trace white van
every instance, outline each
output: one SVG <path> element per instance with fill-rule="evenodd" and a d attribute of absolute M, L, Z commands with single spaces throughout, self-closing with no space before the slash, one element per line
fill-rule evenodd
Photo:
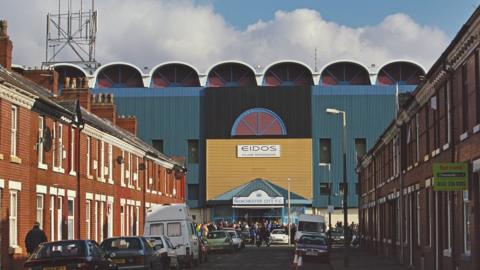
<path fill-rule="evenodd" d="M 314 233 L 325 234 L 326 230 L 325 217 L 321 215 L 304 214 L 300 214 L 302 215 L 299 215 L 298 220 L 297 230 L 294 237 L 295 243 L 300 238 L 303 233 Z"/>
<path fill-rule="evenodd" d="M 195 263 L 199 262 L 199 241 L 195 233 L 195 229 L 190 215 L 188 206 L 185 204 L 166 204 L 162 205 L 156 205 L 148 209 L 145 220 L 144 232 L 144 236 L 167 235 L 174 246 L 180 263 L 189 266 Z"/>

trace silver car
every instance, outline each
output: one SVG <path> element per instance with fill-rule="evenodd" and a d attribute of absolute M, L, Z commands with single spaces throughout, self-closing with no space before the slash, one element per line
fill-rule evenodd
<path fill-rule="evenodd" d="M 245 244 L 239 232 L 233 229 L 224 229 L 224 231 L 228 233 L 232 239 L 235 249 L 237 250 L 241 249 L 245 247 Z"/>
<path fill-rule="evenodd" d="M 157 235 L 153 236 L 145 236 L 146 239 L 153 245 L 156 250 L 162 254 L 165 252 L 168 256 L 169 260 L 169 264 L 164 265 L 165 270 L 169 268 L 174 269 L 180 269 L 180 265 L 177 254 L 175 248 L 175 246 L 173 245 L 168 237 L 164 235 Z"/>

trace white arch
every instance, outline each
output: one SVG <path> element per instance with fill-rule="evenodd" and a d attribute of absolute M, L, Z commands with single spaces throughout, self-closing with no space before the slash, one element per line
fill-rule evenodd
<path fill-rule="evenodd" d="M 148 76 L 148 86 L 144 86 L 146 87 L 150 87 L 153 77 L 153 73 L 158 69 L 164 66 L 174 64 L 183 65 L 187 66 L 191 68 L 196 72 L 200 82 L 200 73 L 198 69 L 194 66 L 188 63 L 180 61 L 168 61 L 159 64 L 155 66 L 149 71 Z"/>
<path fill-rule="evenodd" d="M 303 66 L 309 70 L 312 76 L 312 80 L 313 79 L 315 74 L 313 70 L 305 63 L 297 60 L 287 59 L 282 59 L 284 60 L 279 60 L 272 63 L 265 67 L 261 75 L 259 85 L 262 85 L 263 87 L 264 78 L 267 71 L 272 67 L 279 64 L 286 63 L 291 63 L 298 64 L 302 66 Z M 313 81 L 314 86 L 315 85 L 315 81 Z"/>
<path fill-rule="evenodd" d="M 140 68 L 133 64 L 125 62 L 113 62 L 103 65 L 96 70 L 95 71 L 93 75 L 93 81 L 91 87 L 95 87 L 97 82 L 98 76 L 99 73 L 104 69 L 111 66 L 118 65 L 123 65 L 131 67 L 138 71 L 142 79 L 143 87 L 146 87 L 145 84 L 148 79 L 148 75 L 146 75 L 142 72 Z"/>
<path fill-rule="evenodd" d="M 218 62 L 210 67 L 205 74 L 205 80 L 202 86 L 207 86 L 208 78 L 209 75 L 212 70 L 218 66 L 225 64 L 240 64 L 245 66 L 249 68 L 253 73 L 256 78 L 257 73 L 253 67 L 249 64 L 245 62 L 237 60 L 226 60 L 228 61 L 224 61 Z"/>
<path fill-rule="evenodd" d="M 338 60 L 335 60 L 328 63 L 321 68 L 319 75 L 319 80 L 318 84 L 321 85 L 320 79 L 321 81 L 321 76 L 326 69 L 330 66 L 334 64 L 345 63 L 350 63 L 355 64 L 360 66 L 366 71 L 368 76 L 369 76 L 370 81 L 370 85 L 373 85 L 372 79 L 372 75 L 368 68 L 362 63 L 358 61 L 354 60 L 346 59 L 342 59 Z"/>
<path fill-rule="evenodd" d="M 70 63 L 56 63 L 49 66 L 54 68 L 57 67 L 66 66 L 75 68 L 81 71 L 87 78 L 91 77 L 91 75 L 81 67 L 77 65 Z"/>
<path fill-rule="evenodd" d="M 415 65 L 420 68 L 423 72 L 425 74 L 426 74 L 426 70 L 422 65 L 417 62 L 413 60 L 405 59 L 400 59 L 396 60 L 393 60 L 382 65 L 376 72 L 376 73 L 374 77 L 375 78 L 374 82 L 371 83 L 374 85 L 376 85 L 379 72 L 385 67 L 388 65 L 396 63 L 400 63 L 402 62 L 409 63 Z"/>

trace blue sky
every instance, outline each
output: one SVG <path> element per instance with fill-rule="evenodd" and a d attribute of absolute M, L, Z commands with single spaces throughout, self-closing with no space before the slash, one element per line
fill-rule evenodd
<path fill-rule="evenodd" d="M 480 1 L 470 0 L 240 0 L 198 0 L 199 3 L 209 3 L 213 5 L 216 11 L 222 14 L 230 24 L 241 29 L 259 20 L 271 20 L 274 16 L 275 11 L 280 10 L 291 11 L 300 8 L 307 8 L 317 10 L 325 20 L 338 22 L 351 27 L 359 27 L 378 24 L 388 15 L 396 13 L 403 13 L 407 14 L 418 23 L 437 27 L 445 31 L 451 39 L 467 19 L 473 12 Z"/>
<path fill-rule="evenodd" d="M 142 67 L 152 68 L 159 64 L 171 61 L 187 63 L 197 68 L 200 73 L 206 73 L 212 66 L 224 61 L 240 61 L 253 67 L 266 67 L 278 61 L 292 60 L 301 62 L 314 70 L 315 62 L 314 53 L 317 49 L 317 63 L 319 69 L 335 61 L 352 61 L 368 66 L 381 66 L 392 61 L 403 60 L 416 62 L 427 70 L 433 64 L 476 8 L 480 0 L 283 0 L 97 0 L 95 4 L 99 15 L 96 49 L 96 59 L 103 64 L 111 62 L 127 62 Z M 14 43 L 14 63 L 29 66 L 39 66 L 45 55 L 45 19 L 48 12 L 56 12 L 58 0 L 10 0 L 2 3 L 0 18 L 9 20 L 9 33 Z M 71 51 L 57 57 L 56 61 L 76 60 Z"/>

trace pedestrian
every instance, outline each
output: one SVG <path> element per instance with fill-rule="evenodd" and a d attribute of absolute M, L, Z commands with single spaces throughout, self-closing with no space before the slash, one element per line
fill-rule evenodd
<path fill-rule="evenodd" d="M 40 229 L 40 225 L 39 222 L 35 222 L 32 229 L 27 233 L 25 240 L 25 244 L 27 251 L 29 255 L 33 253 L 40 243 L 47 242 L 47 238 L 45 233 Z"/>

